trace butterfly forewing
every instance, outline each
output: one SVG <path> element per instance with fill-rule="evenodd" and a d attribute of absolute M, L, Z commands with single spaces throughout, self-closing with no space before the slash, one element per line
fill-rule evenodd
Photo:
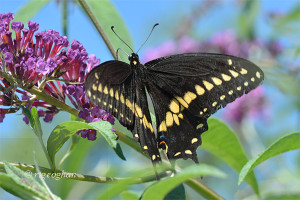
<path fill-rule="evenodd" d="M 146 96 L 145 87 L 142 83 L 140 78 L 141 76 L 140 71 L 133 72 L 131 66 L 126 63 L 118 61 L 109 61 L 98 66 L 91 71 L 87 77 L 85 85 L 88 96 L 93 104 L 97 105 L 108 112 L 113 115 L 132 132 L 135 141 L 139 142 L 143 151 L 147 153 L 153 161 L 159 161 L 160 159 L 159 153 L 157 147 L 155 136 L 150 115 Z"/>
<path fill-rule="evenodd" d="M 85 85 L 88 96 L 91 102 L 113 115 L 121 122 L 130 130 L 133 130 L 134 126 L 134 114 L 130 108 L 126 104 L 126 100 L 134 103 L 136 98 L 135 87 L 135 79 L 130 66 L 126 63 L 118 61 L 110 61 L 102 64 L 94 68 L 88 75 L 86 79 Z"/>
<path fill-rule="evenodd" d="M 195 116 L 200 116 L 208 117 L 220 108 L 225 106 L 239 97 L 257 87 L 263 81 L 263 72 L 254 64 L 244 59 L 231 56 L 216 54 L 200 54 L 183 54 L 165 57 L 155 60 L 144 65 L 151 69 L 149 72 L 149 81 L 152 81 L 161 88 L 173 95 L 184 107 L 189 109 Z"/>

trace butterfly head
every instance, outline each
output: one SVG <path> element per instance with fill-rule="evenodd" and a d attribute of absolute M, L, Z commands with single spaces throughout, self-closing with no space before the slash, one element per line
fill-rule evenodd
<path fill-rule="evenodd" d="M 140 64 L 139 57 L 136 53 L 131 53 L 133 54 L 129 55 L 128 59 L 129 59 L 131 67 L 132 66 L 138 66 L 136 65 Z"/>

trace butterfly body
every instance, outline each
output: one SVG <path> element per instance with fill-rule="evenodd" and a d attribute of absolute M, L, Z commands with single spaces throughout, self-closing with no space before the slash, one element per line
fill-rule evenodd
<path fill-rule="evenodd" d="M 88 96 L 92 102 L 112 114 L 128 128 L 132 132 L 134 140 L 139 142 L 143 151 L 148 154 L 153 162 L 160 161 L 159 149 L 165 150 L 169 159 L 190 158 L 198 162 L 196 151 L 197 147 L 201 144 L 201 134 L 208 129 L 207 118 L 219 109 L 260 85 L 264 77 L 262 70 L 248 60 L 232 56 L 219 54 L 200 53 L 182 54 L 163 57 L 148 62 L 144 65 L 141 63 L 137 54 L 133 53 L 129 57 L 130 64 L 119 61 L 109 61 L 99 65 L 92 70 L 87 77 L 85 85 Z M 148 104 L 146 91 L 147 91 L 153 104 L 156 118 L 155 127 L 151 120 Z"/>

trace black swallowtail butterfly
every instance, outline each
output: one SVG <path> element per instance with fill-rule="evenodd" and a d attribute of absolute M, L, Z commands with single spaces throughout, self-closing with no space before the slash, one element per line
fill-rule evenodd
<path fill-rule="evenodd" d="M 228 55 L 205 53 L 191 53 L 168 56 L 153 60 L 142 65 L 136 53 L 132 53 L 129 57 L 130 64 L 115 60 L 105 62 L 94 68 L 88 75 L 86 79 L 85 85 L 88 96 L 92 102 L 113 115 L 127 127 L 132 133 L 135 141 L 139 142 L 143 151 L 149 155 L 153 162 L 161 161 L 159 149 L 164 149 L 169 159 L 190 158 L 198 163 L 196 151 L 197 147 L 201 144 L 201 134 L 208 129 L 207 118 L 221 108 L 232 102 L 237 98 L 259 86 L 264 78 L 264 74 L 262 70 L 250 61 L 240 58 Z M 153 127 L 148 107 L 146 90 L 150 96 L 154 107 L 156 119 L 156 127 Z"/>

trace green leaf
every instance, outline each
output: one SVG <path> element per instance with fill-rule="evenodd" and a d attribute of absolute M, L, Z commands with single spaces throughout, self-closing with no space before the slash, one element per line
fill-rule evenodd
<path fill-rule="evenodd" d="M 295 132 L 297 133 L 292 133 L 287 135 L 280 138 L 268 147 L 265 151 L 260 154 L 255 158 L 247 162 L 243 168 L 240 173 L 239 178 L 238 184 L 242 184 L 241 183 L 248 175 L 253 169 L 255 167 L 264 161 L 272 157 L 291 150 L 300 149 L 300 132 Z"/>
<path fill-rule="evenodd" d="M 293 10 L 286 15 L 279 19 L 275 25 L 275 28 L 282 28 L 284 26 L 293 22 L 298 23 L 300 19 L 300 4 L 297 5 L 297 6 L 293 8 Z"/>
<path fill-rule="evenodd" d="M 71 138 L 72 140 L 70 145 L 67 151 L 64 155 L 63 158 L 62 158 L 57 166 L 58 167 L 72 154 L 78 145 L 78 144 L 80 140 L 80 136 L 78 135 L 72 135 Z M 82 119 L 77 116 L 71 114 L 70 117 L 71 121 L 80 121 L 84 122 L 84 119 Z"/>
<path fill-rule="evenodd" d="M 117 138 L 116 134 L 112 131 L 112 126 L 109 122 L 105 121 L 96 121 L 88 124 L 90 125 L 100 132 L 103 137 L 105 138 L 108 143 L 113 149 L 118 156 L 123 160 L 127 160 L 126 159 L 123 154 L 122 150 L 120 146 L 117 142 Z"/>
<path fill-rule="evenodd" d="M 180 184 L 180 185 L 176 187 L 168 193 L 164 199 L 165 200 L 186 200 L 186 198 L 185 189 L 183 184 Z"/>
<path fill-rule="evenodd" d="M 202 136 L 202 144 L 200 147 L 208 151 L 216 156 L 220 159 L 224 161 L 239 173 L 243 167 L 248 161 L 248 159 L 241 145 L 239 140 L 234 132 L 223 122 L 217 119 L 213 118 L 208 118 L 208 124 L 209 128 Z M 248 184 L 252 187 L 256 194 L 259 194 L 258 184 L 255 176 L 253 172 L 251 172 L 246 180 Z"/>
<path fill-rule="evenodd" d="M 25 115 L 28 117 L 31 128 L 34 129 L 34 121 L 31 114 L 30 110 L 26 107 L 22 106 L 22 109 Z"/>
<path fill-rule="evenodd" d="M 161 200 L 173 189 L 182 183 L 183 183 L 189 179 L 192 178 L 203 176 L 212 176 L 225 178 L 225 174 L 219 170 L 214 167 L 202 164 L 199 165 L 194 165 L 187 168 L 176 174 L 172 177 L 170 177 L 155 183 L 147 188 L 144 193 L 142 197 L 143 200 Z"/>
<path fill-rule="evenodd" d="M 41 138 L 42 138 L 43 133 L 42 130 L 41 125 L 38 114 L 37 108 L 33 106 L 31 110 L 31 113 L 34 125 L 34 130 L 37 136 Z"/>
<path fill-rule="evenodd" d="M 40 121 L 39 119 L 38 112 L 36 108 L 36 107 L 33 106 L 31 109 L 31 111 L 27 108 L 23 106 L 22 108 L 24 113 L 28 118 L 30 123 L 31 128 L 33 129 L 35 134 L 41 139 L 43 134 Z"/>
<path fill-rule="evenodd" d="M 46 188 L 45 188 L 31 176 L 23 171 L 14 166 L 10 164 L 5 162 L 4 165 L 6 173 L 7 174 L 1 173 L 0 174 L 0 186 L 5 190 L 10 193 L 23 199 L 59 199 L 58 197 L 52 198 L 51 197 L 48 192 Z"/>
<path fill-rule="evenodd" d="M 14 21 L 18 21 L 22 22 L 26 25 L 28 21 L 29 20 L 33 18 L 38 12 L 40 10 L 51 0 L 30 0 L 32 1 L 27 1 L 27 3 L 23 5 L 21 9 L 15 14 Z"/>
<path fill-rule="evenodd" d="M 263 198 L 263 200 L 299 200 L 300 198 L 300 193 L 296 194 L 292 194 L 288 193 L 286 194 L 270 194 Z"/>
<path fill-rule="evenodd" d="M 121 48 L 127 52 L 131 52 L 125 44 L 119 39 L 117 37 L 111 30 L 111 26 L 114 26 L 117 33 L 132 49 L 134 49 L 132 40 L 127 28 L 124 22 L 119 13 L 111 2 L 112 1 L 106 0 L 97 1 L 93 0 L 88 0 L 85 2 L 87 2 L 92 12 L 95 16 L 98 22 L 102 27 L 108 38 L 111 42 L 115 50 L 119 48 Z M 122 61 L 127 62 L 128 62 L 128 56 L 124 53 L 120 52 L 119 57 Z"/>
<path fill-rule="evenodd" d="M 59 163 L 57 167 L 58 167 L 73 153 L 77 146 L 80 140 L 80 136 L 78 135 L 72 135 L 71 138 L 71 140 L 72 138 L 71 143 L 67 151 L 62 158 Z"/>
<path fill-rule="evenodd" d="M 109 122 L 105 121 L 99 121 L 91 123 L 80 122 L 76 121 L 71 121 L 67 122 L 64 122 L 55 127 L 51 134 L 50 135 L 47 142 L 47 148 L 50 158 L 53 163 L 55 163 L 55 156 L 56 154 L 66 141 L 79 130 L 88 129 L 93 129 L 97 130 L 97 132 L 103 136 L 121 159 L 124 159 L 122 152 L 117 144 L 116 140 L 116 136 L 114 132 L 112 130 L 112 126 Z"/>
<path fill-rule="evenodd" d="M 132 192 L 128 191 L 125 191 L 120 194 L 120 195 L 122 198 L 122 200 L 139 200 L 139 199 L 138 195 Z"/>
<path fill-rule="evenodd" d="M 241 13 L 238 19 L 239 19 L 238 24 L 240 35 L 248 39 L 250 39 L 254 37 L 254 32 L 253 32 L 256 20 L 259 12 L 260 6 L 260 1 L 258 0 L 247 0 L 243 2 L 245 2 L 245 5 L 241 12 Z"/>

